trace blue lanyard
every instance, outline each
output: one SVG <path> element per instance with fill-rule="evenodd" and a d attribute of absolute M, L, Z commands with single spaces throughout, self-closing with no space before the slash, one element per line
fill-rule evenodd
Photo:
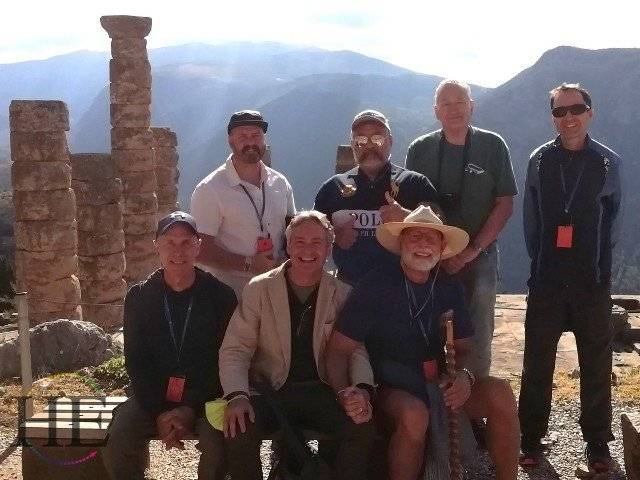
<path fill-rule="evenodd" d="M 178 347 L 174 330 L 174 324 L 173 324 L 169 307 L 166 293 L 165 291 L 163 301 L 164 299 L 164 309 L 165 317 L 169 325 L 169 328 L 176 355 L 178 366 L 180 363 L 181 353 L 185 338 L 188 325 L 190 318 L 193 302 L 193 295 L 190 299 L 185 319 L 180 344 Z"/>
<path fill-rule="evenodd" d="M 564 171 L 563 165 L 559 164 L 561 180 L 561 183 L 563 195 L 564 211 L 566 214 L 570 213 L 571 206 L 579 186 L 585 169 L 586 161 L 583 161 L 574 185 L 570 195 L 567 200 L 567 190 Z"/>
<path fill-rule="evenodd" d="M 266 201 L 265 193 L 264 182 L 260 185 L 262 197 L 262 205 L 261 212 L 259 212 L 255 202 L 253 198 L 244 185 L 240 184 L 241 187 L 253 206 L 257 218 L 259 223 L 261 233 L 265 233 L 264 225 L 263 223 L 263 219 L 265 211 Z"/>
<path fill-rule="evenodd" d="M 425 299 L 424 303 L 418 309 L 417 301 L 414 290 L 410 287 L 406 275 L 404 278 L 407 297 L 410 320 L 411 322 L 415 321 L 419 327 L 428 349 L 430 345 L 429 334 L 431 329 L 432 319 L 432 311 L 428 317 L 428 325 L 426 329 L 419 317 L 422 313 L 430 301 L 433 302 L 434 296 L 434 289 L 439 269 L 439 264 L 436 271 L 428 294 Z"/>

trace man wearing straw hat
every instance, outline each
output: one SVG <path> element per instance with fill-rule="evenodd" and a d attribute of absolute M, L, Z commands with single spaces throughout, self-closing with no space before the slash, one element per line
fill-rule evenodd
<path fill-rule="evenodd" d="M 328 347 L 327 358 L 327 371 L 330 383 L 336 392 L 348 385 L 348 359 L 355 349 L 365 346 L 369 354 L 379 389 L 375 409 L 388 423 L 391 433 L 388 454 L 389 473 L 392 480 L 416 480 L 422 467 L 428 426 L 433 440 L 438 429 L 434 422 L 434 415 L 440 402 L 439 390 L 435 388 L 445 370 L 444 344 L 440 318 L 445 311 L 453 310 L 457 373 L 453 382 L 443 390 L 444 403 L 452 410 L 462 409 L 471 418 L 486 417 L 488 421 L 488 448 L 496 468 L 496 479 L 516 479 L 519 442 L 519 431 L 515 399 L 508 382 L 492 377 L 477 379 L 464 366 L 464 358 L 470 347 L 470 338 L 473 333 L 460 282 L 439 269 L 440 260 L 452 257 L 464 249 L 468 242 L 468 234 L 461 229 L 443 224 L 429 207 L 420 206 L 400 222 L 390 222 L 377 227 L 376 236 L 382 246 L 399 257 L 393 265 L 385 265 L 370 272 L 355 288 L 341 312 Z M 431 441 L 426 451 L 442 448 L 442 441 Z"/>

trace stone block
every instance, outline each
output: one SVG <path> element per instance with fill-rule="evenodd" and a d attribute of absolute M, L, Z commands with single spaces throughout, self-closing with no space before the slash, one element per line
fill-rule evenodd
<path fill-rule="evenodd" d="M 80 238 L 87 232 L 110 232 L 123 229 L 123 203 L 116 203 L 107 205 L 95 206 L 86 205 L 77 207 L 77 226 Z"/>
<path fill-rule="evenodd" d="M 13 198 L 16 220 L 22 221 L 37 220 L 47 220 L 70 221 L 74 219 L 76 214 L 76 208 L 75 195 L 73 189 L 67 188 L 67 189 L 48 191 L 20 191 L 14 192 Z"/>
<path fill-rule="evenodd" d="M 61 162 L 14 162 L 11 166 L 11 175 L 13 191 L 43 191 L 67 189 L 71 187 L 71 168 L 68 164 Z"/>
<path fill-rule="evenodd" d="M 69 163 L 69 154 L 66 135 L 64 132 L 10 132 L 10 139 L 11 158 L 13 162 L 58 162 Z"/>
<path fill-rule="evenodd" d="M 127 215 L 124 230 L 125 235 L 140 235 L 144 234 L 155 233 L 157 229 L 157 216 L 155 212 L 151 214 L 137 215 Z"/>
<path fill-rule="evenodd" d="M 175 211 L 180 210 L 179 205 L 177 202 L 176 203 L 160 205 L 158 207 L 158 219 L 160 219 L 174 212 Z"/>
<path fill-rule="evenodd" d="M 121 15 L 110 15 L 108 16 L 101 16 L 100 21 L 101 25 L 107 32 L 112 39 L 129 38 L 144 38 L 150 33 L 152 25 L 152 19 L 148 17 Z"/>
<path fill-rule="evenodd" d="M 111 42 L 111 54 L 114 59 L 148 60 L 147 47 L 147 42 L 145 38 L 114 38 Z"/>
<path fill-rule="evenodd" d="M 135 83 L 123 82 L 112 82 L 110 85 L 110 104 L 129 105 L 143 105 L 150 106 L 152 102 L 152 94 L 151 89 L 143 87 Z"/>
<path fill-rule="evenodd" d="M 106 330 L 111 330 L 122 326 L 123 322 L 124 308 L 122 304 L 104 304 L 100 305 L 83 305 L 83 320 L 97 325 Z"/>
<path fill-rule="evenodd" d="M 90 257 L 84 256 L 78 257 L 78 274 L 83 290 L 87 287 L 91 288 L 94 282 L 103 283 L 110 283 L 122 278 L 125 268 L 125 256 L 123 251 L 115 254 L 95 256 Z"/>
<path fill-rule="evenodd" d="M 176 147 L 177 145 L 177 134 L 168 128 L 164 127 L 152 127 L 152 129 L 157 148 Z"/>
<path fill-rule="evenodd" d="M 29 252 L 40 252 L 63 251 L 76 248 L 78 244 L 76 226 L 76 221 L 67 222 L 63 222 L 52 220 L 47 221 L 16 221 L 14 225 L 14 234 L 17 250 L 25 250 Z"/>
<path fill-rule="evenodd" d="M 337 152 L 335 170 L 336 173 L 343 173 L 355 167 L 356 163 L 351 146 L 349 145 L 338 145 Z"/>
<path fill-rule="evenodd" d="M 123 188 L 126 196 L 133 193 L 154 193 L 158 186 L 155 173 L 153 172 L 124 172 L 120 174 L 120 178 L 123 184 Z"/>
<path fill-rule="evenodd" d="M 124 224 L 126 229 L 128 217 L 132 215 L 149 214 L 157 214 L 157 209 L 158 201 L 155 193 L 128 193 L 124 199 L 124 216 L 125 214 Z"/>
<path fill-rule="evenodd" d="M 108 303 L 113 303 L 117 302 L 122 304 L 127 290 L 127 284 L 123 279 L 119 279 L 112 282 L 94 282 L 91 288 L 84 292 L 83 293 L 83 301 L 85 304 Z"/>
<path fill-rule="evenodd" d="M 152 149 L 142 150 L 120 150 L 116 149 L 111 152 L 119 172 L 150 172 L 155 170 L 155 161 L 154 152 Z"/>
<path fill-rule="evenodd" d="M 621 423 L 623 439 L 624 456 L 625 468 L 628 480 L 640 480 L 640 412 L 629 412 L 621 414 Z"/>
<path fill-rule="evenodd" d="M 110 104 L 110 122 L 113 127 L 141 128 L 148 127 L 151 121 L 151 111 L 149 105 L 121 104 Z"/>
<path fill-rule="evenodd" d="M 97 232 L 84 234 L 78 237 L 78 256 L 93 256 L 113 254 L 118 253 L 123 251 L 125 246 L 124 238 L 124 234 L 122 230 L 115 230 L 107 232 Z"/>
<path fill-rule="evenodd" d="M 120 150 L 144 150 L 153 148 L 153 136 L 149 128 L 139 128 L 115 127 L 111 129 L 111 144 L 113 149 Z"/>
<path fill-rule="evenodd" d="M 50 312 L 29 312 L 29 322 L 31 326 L 43 324 L 42 323 L 55 321 L 60 319 L 77 320 L 82 320 L 82 306 L 68 306 L 66 310 Z M 50 476 L 44 477 L 27 477 L 25 474 L 23 469 L 23 479 L 32 478 L 51 478 Z M 32 344 L 32 352 L 34 348 Z"/>
<path fill-rule="evenodd" d="M 12 100 L 9 109 L 10 131 L 19 132 L 32 132 L 34 131 L 45 132 L 69 131 L 69 119 L 67 107 L 64 102 L 60 101 L 26 100 Z"/>
<path fill-rule="evenodd" d="M 78 278 L 74 275 L 50 281 L 46 284 L 30 284 L 27 291 L 30 312 L 37 313 L 42 313 L 64 311 L 72 310 L 79 305 L 81 296 L 80 284 Z"/>
<path fill-rule="evenodd" d="M 109 76 L 110 83 L 117 83 L 121 82 L 128 83 L 134 83 L 145 89 L 151 89 L 152 80 L 150 64 L 149 61 L 141 60 L 110 59 Z"/>
<path fill-rule="evenodd" d="M 68 277 L 78 272 L 78 260 L 75 249 L 62 250 L 38 252 L 32 252 L 21 250 L 15 250 L 15 261 L 16 277 L 24 281 L 28 284 L 41 283 L 45 284 L 52 280 Z"/>
<path fill-rule="evenodd" d="M 173 167 L 168 167 L 161 165 L 157 165 L 155 169 L 157 181 L 158 186 L 175 185 L 177 182 L 179 177 L 179 173 L 177 169 Z"/>
<path fill-rule="evenodd" d="M 149 255 L 145 257 L 130 259 L 127 262 L 127 267 L 125 273 L 125 277 L 129 283 L 136 282 L 146 278 L 160 267 L 160 262 L 158 256 L 154 254 L 155 255 Z"/>
<path fill-rule="evenodd" d="M 157 195 L 159 205 L 160 204 L 168 204 L 173 203 L 177 201 L 178 193 L 178 189 L 176 185 L 164 185 L 158 187 L 156 195 Z"/>
<path fill-rule="evenodd" d="M 115 162 L 109 154 L 71 154 L 70 159 L 72 170 L 72 175 L 73 179 L 88 182 L 93 182 L 118 177 Z"/>
<path fill-rule="evenodd" d="M 73 180 L 72 187 L 75 193 L 77 205 L 82 206 L 88 205 L 95 206 L 99 206 L 113 204 L 120 202 L 123 194 L 122 181 L 118 178 L 108 178 L 92 182 L 88 182 Z"/>
<path fill-rule="evenodd" d="M 160 165 L 168 167 L 176 168 L 178 164 L 178 154 L 175 149 L 169 148 L 158 148 L 155 152 L 155 157 L 156 165 Z"/>
<path fill-rule="evenodd" d="M 127 260 L 127 265 L 134 259 L 152 256 L 152 255 L 156 255 L 156 251 L 154 243 L 155 237 L 155 233 L 151 233 L 138 235 L 125 235 L 125 253 Z"/>

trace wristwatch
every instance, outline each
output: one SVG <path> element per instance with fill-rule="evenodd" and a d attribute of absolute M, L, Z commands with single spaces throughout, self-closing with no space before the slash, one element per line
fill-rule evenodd
<path fill-rule="evenodd" d="M 471 388 L 476 382 L 476 378 L 474 374 L 469 370 L 466 368 L 462 368 L 460 371 L 465 373 L 468 376 Z"/>

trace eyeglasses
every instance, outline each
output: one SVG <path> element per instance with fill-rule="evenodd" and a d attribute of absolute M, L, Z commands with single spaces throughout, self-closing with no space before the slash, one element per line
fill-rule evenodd
<path fill-rule="evenodd" d="M 353 140 L 356 146 L 360 148 L 364 147 L 370 141 L 377 147 L 382 147 L 386 140 L 385 135 L 376 134 L 371 136 L 359 135 L 354 137 Z"/>
<path fill-rule="evenodd" d="M 569 112 L 575 116 L 580 115 L 591 109 L 588 105 L 584 104 L 575 104 L 568 106 L 562 106 L 556 107 L 551 110 L 553 116 L 557 118 L 561 118 L 565 116 Z"/>

